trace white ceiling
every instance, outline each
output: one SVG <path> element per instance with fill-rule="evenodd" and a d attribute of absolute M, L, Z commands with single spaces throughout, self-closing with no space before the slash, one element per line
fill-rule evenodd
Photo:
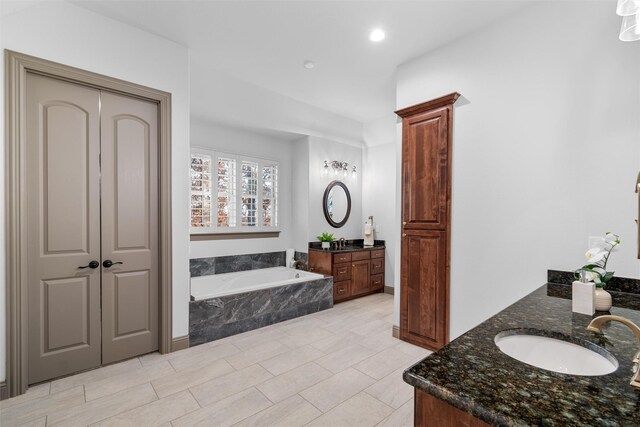
<path fill-rule="evenodd" d="M 521 9 L 527 1 L 458 1 L 454 0 L 426 1 L 196 1 L 189 0 L 135 1 L 78 0 L 74 4 L 174 41 L 191 49 L 199 64 L 292 98 L 361 122 L 378 118 L 393 111 L 395 104 L 394 71 L 399 64 L 475 31 Z M 374 44 L 368 40 L 368 32 L 375 27 L 382 27 L 388 35 L 382 43 Z M 302 64 L 308 58 L 316 63 L 316 69 L 306 70 Z"/>

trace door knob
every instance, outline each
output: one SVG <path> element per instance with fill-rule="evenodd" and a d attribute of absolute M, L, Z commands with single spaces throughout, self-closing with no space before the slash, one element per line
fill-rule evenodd
<path fill-rule="evenodd" d="M 106 268 L 109 268 L 114 265 L 119 264 L 123 264 L 123 262 L 113 262 L 110 260 L 106 260 L 103 262 L 103 266 Z"/>
<path fill-rule="evenodd" d="M 97 261 L 95 260 L 91 260 L 88 265 L 82 266 L 77 267 L 81 269 L 89 268 L 94 269 L 99 267 L 100 265 L 101 264 Z"/>

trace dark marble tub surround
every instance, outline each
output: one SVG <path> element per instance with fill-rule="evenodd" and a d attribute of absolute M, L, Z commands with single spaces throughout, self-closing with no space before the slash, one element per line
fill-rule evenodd
<path fill-rule="evenodd" d="M 308 263 L 308 253 L 304 252 L 295 251 L 294 254 L 294 260 L 299 261 L 301 261 L 305 263 Z"/>
<path fill-rule="evenodd" d="M 607 323 L 603 329 L 605 335 L 598 335 L 585 330 L 593 316 L 572 313 L 570 299 L 549 295 L 566 292 L 568 287 L 555 287 L 552 283 L 538 289 L 405 371 L 404 378 L 406 382 L 492 425 L 509 426 L 640 426 L 640 390 L 630 386 L 632 358 L 639 347 L 635 336 L 627 327 L 618 323 Z M 620 367 L 610 375 L 588 377 L 567 375 L 544 370 L 518 361 L 502 353 L 494 343 L 495 334 L 512 329 L 530 329 L 554 337 L 563 337 L 578 343 L 595 343 L 610 352 L 618 361 Z M 610 314 L 623 316 L 640 325 L 640 311 L 614 306 Z M 632 306 L 640 305 L 640 295 L 625 294 Z"/>
<path fill-rule="evenodd" d="M 640 294 L 640 279 L 620 277 L 614 276 L 606 285 L 605 290 L 610 291 Z M 548 283 L 565 284 L 569 285 L 575 280 L 573 271 L 548 270 L 547 279 Z"/>
<path fill-rule="evenodd" d="M 385 240 L 374 240 L 374 246 L 364 246 L 364 239 L 350 239 L 345 241 L 346 249 L 330 249 L 327 251 L 338 252 L 347 252 L 355 250 L 370 249 L 379 249 L 385 247 Z M 321 242 L 317 241 L 309 242 L 309 250 L 325 250 L 327 249 L 322 249 Z"/>
<path fill-rule="evenodd" d="M 276 252 L 237 255 L 190 259 L 190 269 L 191 277 L 196 277 L 209 275 L 268 268 L 281 266 L 285 266 L 286 251 Z"/>
<path fill-rule="evenodd" d="M 309 281 L 214 298 L 198 301 L 190 301 L 189 306 L 189 341 L 191 347 L 197 345 L 273 324 L 333 307 L 333 279 L 329 277 Z"/>

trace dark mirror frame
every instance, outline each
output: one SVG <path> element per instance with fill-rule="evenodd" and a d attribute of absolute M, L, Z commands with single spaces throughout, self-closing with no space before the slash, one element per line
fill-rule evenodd
<path fill-rule="evenodd" d="M 332 227 L 336 228 L 340 228 L 345 225 L 350 215 L 351 207 L 351 198 L 350 193 L 346 185 L 340 181 L 336 180 L 329 183 L 324 193 L 323 200 L 323 207 L 324 215 L 327 221 Z M 336 222 L 330 215 L 327 206 L 328 198 L 331 190 L 337 186 L 341 187 L 345 192 L 347 199 L 347 209 L 346 213 L 344 217 L 340 222 Z"/>

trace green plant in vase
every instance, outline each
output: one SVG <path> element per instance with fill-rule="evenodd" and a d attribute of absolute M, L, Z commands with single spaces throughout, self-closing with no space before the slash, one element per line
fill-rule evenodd
<path fill-rule="evenodd" d="M 607 265 L 612 252 L 615 252 L 617 247 L 620 243 L 619 236 L 608 231 L 603 238 L 602 242 L 596 246 L 588 250 L 585 255 L 589 263 L 574 271 L 574 275 L 578 276 L 581 271 L 586 272 L 587 279 L 594 282 L 596 287 L 596 311 L 608 311 L 611 307 L 611 296 L 604 288 L 614 275 L 614 271 L 607 271 Z"/>
<path fill-rule="evenodd" d="M 330 247 L 330 243 L 334 241 L 335 240 L 334 235 L 326 232 L 324 232 L 316 238 L 322 243 L 322 248 L 325 249 L 329 249 Z"/>

